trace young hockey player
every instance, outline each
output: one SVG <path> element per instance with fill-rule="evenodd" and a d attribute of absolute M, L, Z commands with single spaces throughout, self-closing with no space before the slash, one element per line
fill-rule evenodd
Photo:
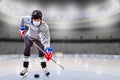
<path fill-rule="evenodd" d="M 25 47 L 24 51 L 23 66 L 24 69 L 20 72 L 20 76 L 23 77 L 27 75 L 28 71 L 29 63 L 30 52 L 32 45 L 33 47 L 33 42 L 35 42 L 41 49 L 45 51 L 45 55 L 41 50 L 38 49 L 39 53 L 39 56 L 41 60 L 41 66 L 44 71 L 46 76 L 49 76 L 50 74 L 50 73 L 47 68 L 46 61 L 49 61 L 50 60 L 52 56 L 51 57 L 52 53 L 52 48 L 50 48 L 50 38 L 48 25 L 42 20 L 42 14 L 41 10 L 35 10 L 33 11 L 31 16 L 23 16 L 21 19 L 21 23 L 19 28 L 19 32 L 20 36 L 24 37 Z M 46 54 L 46 53 L 50 52 L 50 55 Z"/>

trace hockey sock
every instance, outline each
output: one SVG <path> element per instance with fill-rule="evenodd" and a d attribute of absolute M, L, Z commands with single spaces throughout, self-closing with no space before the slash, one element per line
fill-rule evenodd
<path fill-rule="evenodd" d="M 23 62 L 23 66 L 24 68 L 28 68 L 29 64 L 29 57 L 25 56 L 24 55 Z"/>

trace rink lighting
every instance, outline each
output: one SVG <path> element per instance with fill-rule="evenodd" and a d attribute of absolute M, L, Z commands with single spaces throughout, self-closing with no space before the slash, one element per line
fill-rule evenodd
<path fill-rule="evenodd" d="M 26 8 L 23 6 L 18 6 L 23 4 L 18 3 L 20 4 L 18 5 L 14 3 L 14 4 L 8 1 L 9 0 L 5 0 L 1 2 L 0 5 L 0 11 L 1 9 L 0 13 L 1 12 L 8 15 L 9 16 L 13 17 L 14 18 L 18 18 L 19 15 L 20 17 L 23 12 L 23 8 L 24 9 Z M 17 15 L 16 16 L 16 14 L 17 14 Z"/>
<path fill-rule="evenodd" d="M 47 12 L 48 12 L 49 17 L 53 18 L 51 17 L 55 16 L 57 16 L 55 17 L 59 16 L 60 13 L 58 9 L 57 10 L 57 6 L 53 5 L 55 6 L 50 7 Z"/>
<path fill-rule="evenodd" d="M 85 14 L 88 19 L 86 19 L 86 23 L 88 21 L 93 21 L 100 20 L 97 22 L 93 22 L 96 23 L 90 26 L 97 26 L 95 25 L 103 26 L 110 25 L 116 21 L 116 19 L 109 18 L 108 20 L 108 18 L 109 16 L 114 15 L 118 13 L 120 13 L 120 1 L 118 0 L 108 0 L 105 4 L 107 5 L 103 5 L 103 10 L 101 9 L 97 9 L 96 5 L 88 6 L 88 8 L 89 9 L 85 10 Z M 63 29 L 71 28 L 69 24 L 68 26 L 66 23 L 70 21 L 71 20 L 73 20 L 69 23 L 73 23 L 75 22 L 79 23 L 81 22 L 80 20 L 80 16 L 79 18 L 80 14 L 79 14 L 81 10 L 82 9 L 78 9 L 76 5 L 72 4 L 66 5 L 67 8 L 60 10 L 58 7 L 58 5 L 52 4 L 52 6 L 47 5 L 49 6 L 46 8 L 48 8 L 46 13 L 48 17 L 46 18 L 49 20 L 56 20 L 54 21 L 58 23 L 61 25 L 62 26 L 58 28 Z M 32 2 L 32 7 L 31 5 L 29 9 L 27 9 L 26 5 L 25 5 L 22 3 L 17 3 L 16 1 L 16 4 L 11 2 L 11 1 L 6 0 L 2 0 L 0 3 L 0 12 L 1 12 L 6 15 L 11 17 L 9 18 L 2 17 L 0 18 L 6 22 L 12 24 L 10 23 L 17 25 L 15 24 L 19 24 L 19 20 L 21 16 L 26 15 L 27 15 L 32 12 L 33 9 L 36 8 L 41 8 L 40 6 L 42 5 L 38 4 L 40 5 L 36 4 L 33 4 Z M 105 10 L 104 11 L 104 6 L 107 9 Z M 78 19 L 79 19 L 79 21 L 75 20 Z M 65 25 L 62 25 L 60 24 L 64 24 Z M 87 14 L 89 15 L 86 15 Z M 119 19 L 119 16 L 118 17 Z"/>
<path fill-rule="evenodd" d="M 112 13 L 116 12 L 120 12 L 119 8 L 120 10 L 120 0 L 110 0 L 111 5 L 110 9 Z"/>
<path fill-rule="evenodd" d="M 116 22 L 119 21 L 119 16 L 115 17 L 108 17 L 102 18 L 96 21 L 94 21 L 91 25 L 90 23 L 91 26 L 100 27 L 109 27 Z"/>
<path fill-rule="evenodd" d="M 39 4 L 32 4 L 32 6 L 29 6 L 29 10 L 25 5 L 22 4 L 24 3 L 18 3 L 16 2 L 14 3 L 10 1 L 6 0 L 2 0 L 0 3 L 0 13 L 4 14 L 6 17 L 2 16 L 1 15 L 1 19 L 5 22 L 16 25 L 17 24 L 19 24 L 20 18 L 21 16 L 28 15 L 35 9 L 37 9 L 41 7 L 37 5 Z"/>
<path fill-rule="evenodd" d="M 104 27 L 109 26 L 110 28 L 110 25 L 115 23 L 115 22 L 119 21 L 119 17 L 120 17 L 118 14 L 120 13 L 120 12 L 119 8 L 120 10 L 119 4 L 120 6 L 119 0 L 112 0 L 110 1 L 109 1 L 105 3 L 103 8 L 99 8 L 98 6 L 94 5 L 87 7 L 89 8 L 84 11 L 89 14 L 86 15 L 87 19 L 84 21 L 88 22 L 86 21 L 90 22 L 89 21 L 93 23 L 89 24 L 88 25 L 95 27 Z M 114 16 L 114 15 L 118 15 L 118 16 Z"/>
<path fill-rule="evenodd" d="M 69 20 L 75 20 L 79 15 L 79 9 L 77 9 L 76 5 L 72 4 L 69 4 L 67 7 L 66 11 L 63 13 L 68 15 L 63 16 L 68 19 L 67 20 L 71 19 Z"/>
<path fill-rule="evenodd" d="M 68 23 L 66 22 L 68 21 L 58 21 L 60 22 L 56 22 L 53 27 L 58 30 L 60 29 L 61 30 L 65 30 L 74 28 L 74 26 Z M 68 35 L 69 35 L 69 34 L 68 33 Z"/>
<path fill-rule="evenodd" d="M 88 13 L 87 16 L 89 18 L 97 18 L 106 17 L 112 15 L 113 15 L 120 12 L 119 8 L 120 10 L 120 5 L 119 7 L 120 4 L 118 0 L 109 0 L 111 1 L 107 1 L 105 4 L 98 6 L 100 5 L 96 6 L 98 5 L 88 5 L 90 6 L 86 9 L 85 10 L 86 13 Z M 99 7 L 102 6 L 102 8 Z"/>
<path fill-rule="evenodd" d="M 88 19 L 91 18 L 98 18 L 96 17 L 100 16 L 101 13 L 97 11 L 97 7 L 93 6 L 89 6 L 85 11 L 86 14 L 87 12 L 86 16 Z"/>

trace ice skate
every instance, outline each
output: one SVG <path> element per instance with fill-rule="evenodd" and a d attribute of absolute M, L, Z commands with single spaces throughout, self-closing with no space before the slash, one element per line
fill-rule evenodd
<path fill-rule="evenodd" d="M 20 73 L 21 78 L 22 77 L 26 77 L 28 73 L 28 69 L 26 68 L 24 68 Z"/>
<path fill-rule="evenodd" d="M 47 68 L 43 68 L 43 70 L 45 74 L 45 76 L 50 77 L 50 73 Z"/>

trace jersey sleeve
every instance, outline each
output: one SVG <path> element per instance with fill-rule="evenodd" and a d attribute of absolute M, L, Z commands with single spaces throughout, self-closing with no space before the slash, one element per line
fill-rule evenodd
<path fill-rule="evenodd" d="M 20 21 L 20 25 L 26 27 L 24 26 L 28 27 L 26 25 L 31 23 L 31 16 L 25 16 L 21 17 Z"/>
<path fill-rule="evenodd" d="M 42 32 L 40 33 L 41 39 L 42 44 L 44 45 L 44 49 L 47 49 L 45 48 L 50 47 L 50 39 L 49 28 L 47 24 L 44 24 L 43 28 L 44 26 L 44 28 Z"/>

